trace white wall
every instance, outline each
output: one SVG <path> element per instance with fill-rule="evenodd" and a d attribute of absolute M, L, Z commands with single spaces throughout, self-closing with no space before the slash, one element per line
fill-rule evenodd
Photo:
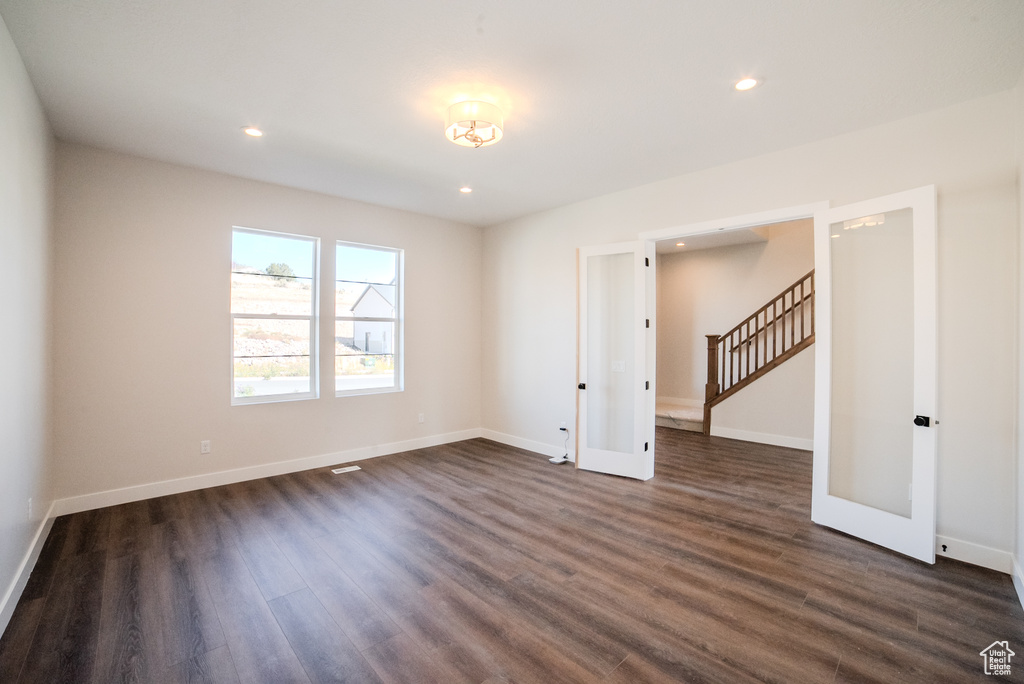
<path fill-rule="evenodd" d="M 1017 163 L 1014 152 L 1014 94 L 1006 92 L 907 119 L 589 200 L 486 229 L 484 241 L 484 387 L 483 428 L 556 445 L 558 420 L 571 420 L 575 410 L 575 250 L 577 246 L 635 239 L 640 232 L 827 200 L 838 205 L 936 183 L 939 207 L 939 414 L 938 534 L 1001 551 L 1008 558 L 1014 547 L 1016 379 L 1016 363 L 1017 299 Z"/>
<path fill-rule="evenodd" d="M 1018 279 L 1018 395 L 1017 399 L 1018 419 L 1016 436 L 1018 453 L 1016 479 L 1017 506 L 1016 511 L 1016 541 L 1014 569 L 1014 580 L 1019 598 L 1024 606 L 1024 73 L 1015 88 L 1016 137 L 1018 208 L 1018 220 L 1019 224 L 1018 239 L 1020 253 Z"/>
<path fill-rule="evenodd" d="M 723 334 L 814 268 L 813 221 L 806 219 L 767 226 L 767 241 L 707 249 L 658 255 L 658 323 L 657 396 L 703 404 L 707 372 L 707 334 Z M 788 443 L 801 440 L 806 447 L 813 436 L 813 401 L 814 388 L 813 346 L 715 407 L 712 414 L 714 433 L 724 430 L 729 434 Z"/>
<path fill-rule="evenodd" d="M 369 447 L 420 440 L 480 428 L 480 286 L 481 234 L 478 228 L 321 195 L 64 143 L 58 144 L 55 228 L 55 443 L 58 499 Z M 241 406 L 230 406 L 231 329 L 229 316 L 231 232 L 234 225 L 318 236 L 322 239 L 322 281 L 332 288 L 335 239 L 405 248 L 405 392 L 334 398 L 332 375 L 321 375 L 321 399 Z M 328 290 L 321 303 L 321 367 L 333 370 L 333 300 Z M 212 454 L 200 455 L 199 440 L 212 440 Z"/>
<path fill-rule="evenodd" d="M 49 408 L 50 328 L 49 305 L 51 264 L 50 238 L 52 171 L 52 143 L 49 127 L 5 24 L 0 18 L 0 222 L 0 313 L 0 360 L 3 364 L 0 385 L 0 633 L 7 624 L 21 590 L 19 569 L 50 505 L 48 420 Z M 32 517 L 27 516 L 28 498 L 34 499 Z"/>

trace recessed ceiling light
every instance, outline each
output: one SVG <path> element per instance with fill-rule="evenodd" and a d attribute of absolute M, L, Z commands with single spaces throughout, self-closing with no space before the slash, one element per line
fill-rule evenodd
<path fill-rule="evenodd" d="M 468 186 L 462 186 L 459 191 L 464 194 L 467 194 L 473 192 L 472 188 Z"/>
<path fill-rule="evenodd" d="M 685 243 L 683 242 L 680 242 L 676 243 L 677 248 L 678 247 L 682 247 L 685 246 Z"/>
<path fill-rule="evenodd" d="M 253 137 L 263 137 L 263 132 L 259 129 L 255 127 L 244 127 L 243 132 L 247 135 Z"/>
<path fill-rule="evenodd" d="M 758 80 L 750 77 L 742 79 L 735 84 L 735 89 L 740 91 L 744 91 L 749 90 L 753 88 L 758 84 Z"/>

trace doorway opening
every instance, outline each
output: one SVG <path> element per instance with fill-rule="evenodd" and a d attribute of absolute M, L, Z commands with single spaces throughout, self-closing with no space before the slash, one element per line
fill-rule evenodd
<path fill-rule="evenodd" d="M 733 371 L 740 376 L 749 368 L 758 369 L 750 383 L 717 398 L 709 426 L 711 435 L 808 450 L 813 447 L 814 411 L 814 371 L 813 336 L 791 354 L 782 354 L 792 342 L 788 323 L 797 321 L 794 339 L 801 340 L 800 322 L 811 335 L 810 312 L 813 301 L 808 275 L 814 268 L 813 213 L 824 204 L 803 206 L 682 227 L 641 235 L 656 244 L 656 303 L 657 334 L 656 353 L 656 425 L 699 432 L 705 428 L 705 401 L 709 396 L 710 373 L 731 385 Z M 720 351 L 708 352 L 714 337 L 724 335 L 742 323 L 743 331 L 721 341 Z M 788 287 L 801 280 L 800 287 L 786 294 Z M 708 371 L 712 362 L 718 371 Z"/>

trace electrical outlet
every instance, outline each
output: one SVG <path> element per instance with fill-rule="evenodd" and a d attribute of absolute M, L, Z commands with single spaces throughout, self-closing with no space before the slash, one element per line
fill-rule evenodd
<path fill-rule="evenodd" d="M 423 413 L 419 413 L 418 416 L 418 423 L 424 423 L 425 421 L 425 414 Z"/>
<path fill-rule="evenodd" d="M 204 440 L 200 442 L 200 454 L 207 454 L 211 453 L 212 448 L 210 440 Z"/>

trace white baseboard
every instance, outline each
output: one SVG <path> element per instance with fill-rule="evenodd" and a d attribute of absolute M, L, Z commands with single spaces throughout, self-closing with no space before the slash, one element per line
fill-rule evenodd
<path fill-rule="evenodd" d="M 1016 556 L 1013 559 L 1013 571 L 1011 576 L 1020 603 L 1024 608 L 1024 572 L 1018 562 Z"/>
<path fill-rule="evenodd" d="M 478 428 L 386 444 L 376 445 L 285 461 L 271 463 L 171 480 L 156 482 L 61 499 L 54 502 L 51 515 L 58 516 L 141 500 L 234 483 L 367 459 L 469 439 L 481 437 L 481 430 Z"/>
<path fill-rule="evenodd" d="M 1005 573 L 1014 574 L 1014 561 L 1012 553 L 997 549 L 948 537 L 936 535 L 936 554 Z M 1017 580 L 1016 575 L 1014 579 L 1016 585 Z M 943 544 L 947 547 L 944 551 Z"/>
<path fill-rule="evenodd" d="M 511 446 L 528 450 L 550 457 L 559 457 L 565 454 L 565 449 L 559 445 L 553 445 L 517 437 L 487 429 L 481 429 L 480 437 Z M 568 446 L 569 450 L 568 457 L 570 461 L 574 461 L 575 455 L 574 445 L 571 441 Z"/>
<path fill-rule="evenodd" d="M 711 426 L 711 435 L 739 440 L 806 450 L 813 450 L 813 439 L 793 437 L 789 436 L 755 432 L 730 428 Z"/>
<path fill-rule="evenodd" d="M 55 519 L 54 506 L 52 505 L 40 523 L 35 535 L 11 583 L 0 600 L 0 636 L 4 633 L 11 619 L 31 574 Z"/>

